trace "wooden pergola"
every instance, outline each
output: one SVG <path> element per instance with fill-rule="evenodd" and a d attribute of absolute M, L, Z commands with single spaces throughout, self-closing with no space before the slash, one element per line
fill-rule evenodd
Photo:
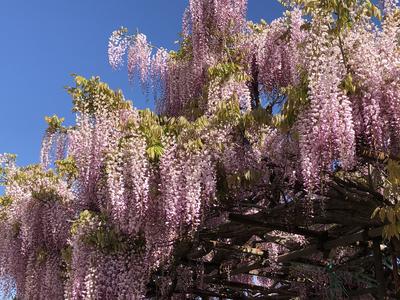
<path fill-rule="evenodd" d="M 171 287 L 171 295 L 180 293 L 189 299 L 199 296 L 203 299 L 273 299 L 302 299 L 297 287 L 303 285 L 310 295 L 317 282 L 307 271 L 321 273 L 338 278 L 342 275 L 357 278 L 357 284 L 343 283 L 340 279 L 337 288 L 341 290 L 340 295 L 328 285 L 319 288 L 326 290 L 327 298 L 331 292 L 331 299 L 400 299 L 399 291 L 400 283 L 397 258 L 400 248 L 399 240 L 382 241 L 383 223 L 370 217 L 375 208 L 383 205 L 386 201 L 380 193 L 369 189 L 355 181 L 334 176 L 322 193 L 310 196 L 300 191 L 292 194 L 297 195 L 285 203 L 269 202 L 275 205 L 265 206 L 266 199 L 258 194 L 253 200 L 245 199 L 238 203 L 229 207 L 224 211 L 225 221 L 215 227 L 202 229 L 194 240 L 180 242 L 175 255 L 175 264 L 197 268 L 200 264 L 205 272 L 192 287 L 182 291 L 175 282 Z M 277 255 L 271 256 L 268 248 L 265 243 L 275 243 L 280 246 Z M 301 245 L 294 240 L 292 236 L 302 236 L 306 242 Z M 347 253 L 345 257 L 335 257 L 339 248 Z M 253 278 L 252 282 L 237 280 L 238 276 Z M 269 281 L 269 285 L 257 284 L 259 278 Z M 321 299 L 317 294 L 313 297 L 308 295 L 306 299 Z M 264 196 L 271 197 L 271 192 Z"/>

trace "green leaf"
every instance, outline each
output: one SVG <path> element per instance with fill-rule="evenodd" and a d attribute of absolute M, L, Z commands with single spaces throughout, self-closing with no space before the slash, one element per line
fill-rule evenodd
<path fill-rule="evenodd" d="M 385 221 L 386 217 L 386 210 L 385 208 L 381 208 L 379 212 L 379 217 L 382 223 Z"/>
<path fill-rule="evenodd" d="M 395 223 L 396 221 L 396 215 L 393 209 L 392 208 L 388 208 L 387 211 L 387 217 L 390 223 Z"/>
<path fill-rule="evenodd" d="M 245 180 L 250 181 L 252 176 L 251 175 L 251 171 L 249 170 L 247 170 L 244 175 Z"/>
<path fill-rule="evenodd" d="M 54 133 L 63 129 L 62 123 L 63 123 L 65 119 L 63 118 L 59 118 L 58 116 L 54 115 L 51 117 L 47 116 L 46 115 L 45 120 L 48 124 L 48 127 L 47 132 L 52 133 Z"/>
<path fill-rule="evenodd" d="M 376 207 L 371 216 L 371 219 L 374 219 L 380 211 L 382 209 L 380 207 Z"/>

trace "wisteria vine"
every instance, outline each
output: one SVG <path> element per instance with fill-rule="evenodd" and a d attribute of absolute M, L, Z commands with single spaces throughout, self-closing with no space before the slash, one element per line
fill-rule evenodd
<path fill-rule="evenodd" d="M 0 289 L 8 296 L 16 290 L 18 299 L 152 299 L 184 299 L 215 282 L 205 281 L 208 265 L 218 254 L 211 250 L 193 266 L 179 256 L 186 249 L 200 244 L 202 230 L 212 230 L 227 223 L 227 215 L 241 211 L 246 216 L 289 204 L 301 194 L 313 211 L 315 194 L 323 192 L 334 174 L 344 171 L 359 176 L 372 172 L 365 167 L 365 150 L 375 153 L 385 153 L 391 158 L 400 155 L 399 11 L 396 1 L 382 1 L 383 15 L 368 1 L 349 1 L 345 7 L 338 6 L 337 1 L 282 1 L 288 9 L 284 16 L 268 24 L 264 20 L 258 24 L 246 20 L 247 0 L 190 0 L 184 15 L 180 45 L 176 52 L 153 46 L 142 32 L 131 36 L 124 27 L 111 34 L 108 51 L 110 65 L 117 70 L 126 60 L 130 81 L 138 78 L 145 92 L 154 94 L 158 111 L 138 110 L 118 91 L 112 90 L 98 78 L 74 77 L 76 85 L 68 89 L 76 116 L 76 125 L 67 128 L 57 116 L 46 118 L 49 126 L 43 138 L 40 164 L 21 168 L 15 166 L 14 156 L 0 155 L 0 181 L 5 187 L 5 195 L 0 198 Z M 219 266 L 218 277 L 244 285 L 257 284 L 266 289 L 278 289 L 277 280 L 264 278 L 256 273 L 236 274 L 232 269 L 252 260 L 243 253 L 269 258 L 257 268 L 276 275 L 286 267 L 277 262 L 279 256 L 288 252 L 289 248 L 309 245 L 305 234 L 275 230 L 268 241 L 254 235 L 246 244 L 258 244 L 258 249 L 248 246 L 235 247 L 231 238 L 217 238 L 206 245 L 242 252 L 241 256 L 228 257 L 228 262 Z M 337 275 L 320 266 L 308 270 L 295 267 L 290 270 L 288 289 L 306 299 L 326 295 L 322 287 L 327 287 Z M 376 190 L 391 199 L 397 199 L 396 182 L 391 176 L 398 171 L 395 165 L 381 174 L 389 179 Z M 366 286 L 365 282 L 352 278 L 347 271 L 341 271 L 346 286 Z M 331 255 L 339 262 L 346 256 L 339 251 Z M 309 282 L 298 280 L 307 271 Z M 382 17 L 379 27 L 371 17 Z M 330 294 L 342 298 L 343 292 Z M 197 252 L 207 251 L 198 245 Z"/>

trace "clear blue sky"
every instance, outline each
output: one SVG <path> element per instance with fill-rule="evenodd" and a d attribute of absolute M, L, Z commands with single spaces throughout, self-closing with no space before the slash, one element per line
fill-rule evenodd
<path fill-rule="evenodd" d="M 72 84 L 70 74 L 75 73 L 85 76 L 98 75 L 113 88 L 121 88 L 127 98 L 132 100 L 137 108 L 153 107 L 153 103 L 145 101 L 139 89 L 128 85 L 126 70 L 113 71 L 108 64 L 107 53 L 107 44 L 110 33 L 121 26 L 126 26 L 132 33 L 137 29 L 147 35 L 152 44 L 172 49 L 181 27 L 181 17 L 188 0 L 34 0 L 0 0 L 0 29 L 2 44 L 0 48 L 0 100 L 1 106 L 0 129 L 0 153 L 14 153 L 18 155 L 18 165 L 24 165 L 38 162 L 42 136 L 46 126 L 43 116 L 56 114 L 65 117 L 70 125 L 74 120 L 71 111 L 71 102 L 63 87 Z M 249 0 L 248 18 L 257 21 L 263 18 L 268 21 L 282 15 L 282 8 L 276 0 Z"/>

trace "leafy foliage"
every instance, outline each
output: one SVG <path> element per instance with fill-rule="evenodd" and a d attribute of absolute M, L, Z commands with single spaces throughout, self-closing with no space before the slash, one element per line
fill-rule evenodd
<path fill-rule="evenodd" d="M 67 88 L 68 93 L 73 97 L 73 111 L 84 113 L 92 114 L 102 109 L 107 110 L 117 110 L 131 107 L 131 103 L 125 100 L 121 91 L 112 91 L 107 84 L 100 82 L 100 77 L 93 77 L 89 79 L 73 74 L 76 86 Z M 54 119 L 53 122 L 58 122 L 58 119 Z"/>

